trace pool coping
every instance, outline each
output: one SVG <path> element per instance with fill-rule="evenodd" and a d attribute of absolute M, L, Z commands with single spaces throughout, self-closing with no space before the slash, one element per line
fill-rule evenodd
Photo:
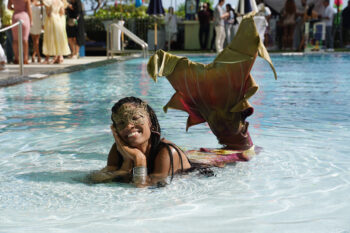
<path fill-rule="evenodd" d="M 45 79 L 57 74 L 76 72 L 77 71 L 93 68 L 110 64 L 122 61 L 130 60 L 130 59 L 143 57 L 137 53 L 132 55 L 122 56 L 117 56 L 113 58 L 108 59 L 107 57 L 99 57 L 99 59 L 90 59 L 85 62 L 80 59 L 75 60 L 77 61 L 71 60 L 67 64 L 61 65 L 53 65 L 49 66 L 45 65 L 36 65 L 34 68 L 34 65 L 24 65 L 27 74 L 23 75 L 14 74 L 6 75 L 6 72 L 0 74 L 0 88 L 21 84 L 25 82 L 35 81 L 38 80 Z M 17 70 L 18 65 L 8 65 L 8 69 Z M 35 68 L 39 72 L 31 72 L 31 70 L 35 70 Z M 4 77 L 1 77 L 4 73 Z"/>

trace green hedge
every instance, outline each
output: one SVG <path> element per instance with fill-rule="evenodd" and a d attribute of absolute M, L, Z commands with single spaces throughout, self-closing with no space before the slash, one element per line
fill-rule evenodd
<path fill-rule="evenodd" d="M 103 20 L 114 20 L 112 19 L 122 20 L 120 19 L 126 20 L 132 18 L 146 18 L 150 17 L 146 14 L 147 7 L 143 6 L 136 8 L 134 4 L 130 5 L 117 5 L 117 7 L 113 6 L 107 6 L 109 7 L 99 9 L 94 15 L 94 17 Z"/>
<path fill-rule="evenodd" d="M 101 19 L 96 18 L 92 16 L 89 17 L 87 16 L 84 17 L 85 25 L 85 31 L 87 36 L 90 40 L 97 41 L 102 41 L 106 42 L 106 32 L 104 28 L 104 26 Z"/>

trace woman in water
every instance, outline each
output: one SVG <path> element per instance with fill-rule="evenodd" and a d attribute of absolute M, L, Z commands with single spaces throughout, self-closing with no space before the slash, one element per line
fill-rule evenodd
<path fill-rule="evenodd" d="M 113 123 L 111 128 L 115 141 L 110 150 L 108 157 L 107 166 L 98 172 L 92 173 L 91 178 L 94 182 L 103 182 L 115 180 L 129 180 L 132 176 L 132 181 L 137 187 L 141 187 L 154 184 L 165 179 L 169 175 L 173 176 L 175 173 L 187 170 L 191 167 L 190 163 L 185 154 L 175 145 L 169 141 L 161 138 L 161 130 L 156 115 L 153 110 L 147 103 L 136 97 L 127 97 L 120 100 L 113 106 L 111 119 Z"/>

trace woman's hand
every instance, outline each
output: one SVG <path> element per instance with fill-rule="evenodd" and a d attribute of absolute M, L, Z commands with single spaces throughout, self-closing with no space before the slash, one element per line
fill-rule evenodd
<path fill-rule="evenodd" d="M 118 135 L 113 125 L 111 125 L 111 129 L 117 146 L 117 150 L 120 152 L 124 159 L 125 160 L 132 160 L 134 164 L 135 167 L 141 167 L 139 166 L 146 167 L 147 167 L 146 157 L 139 149 L 130 147 L 131 146 L 126 145 L 126 143 L 122 141 L 122 140 Z"/>

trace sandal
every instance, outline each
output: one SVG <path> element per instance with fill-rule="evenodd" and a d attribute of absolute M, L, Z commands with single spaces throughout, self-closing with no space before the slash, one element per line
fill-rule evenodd
<path fill-rule="evenodd" d="M 61 58 L 62 59 L 59 58 L 55 60 L 54 59 L 53 64 L 62 64 L 63 63 L 63 59 Z"/>

